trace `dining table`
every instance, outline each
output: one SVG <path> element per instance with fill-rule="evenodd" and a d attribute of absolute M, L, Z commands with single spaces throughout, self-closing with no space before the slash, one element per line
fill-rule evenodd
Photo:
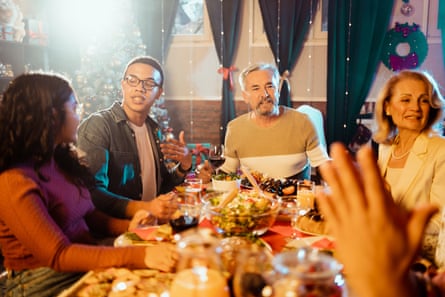
<path fill-rule="evenodd" d="M 326 235 L 308 234 L 292 228 L 289 220 L 277 219 L 269 229 L 264 234 L 256 237 L 257 241 L 265 246 L 271 252 L 273 256 L 277 255 L 284 251 L 288 251 L 294 249 L 305 246 L 310 246 L 314 248 L 333 250 L 334 246 L 334 242 L 332 238 Z M 90 271 L 87 275 L 71 288 L 58 297 L 74 297 L 82 286 L 82 282 L 86 282 L 84 280 L 98 271 Z M 132 230 L 130 233 L 134 233 L 142 239 L 149 238 L 151 233 L 156 231 L 156 225 L 152 228 L 144 228 Z M 217 231 L 209 220 L 205 216 L 199 223 L 198 228 L 210 228 L 216 235 Z M 225 236 L 221 236 L 222 239 Z"/>

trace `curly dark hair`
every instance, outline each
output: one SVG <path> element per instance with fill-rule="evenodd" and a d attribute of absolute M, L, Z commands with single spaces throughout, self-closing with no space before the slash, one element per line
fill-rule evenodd
<path fill-rule="evenodd" d="M 76 155 L 69 144 L 55 146 L 55 138 L 66 117 L 64 106 L 74 92 L 72 86 L 66 78 L 58 74 L 42 73 L 27 73 L 19 76 L 12 81 L 4 93 L 0 103 L 0 159 L 0 173 L 17 164 L 28 161 L 33 162 L 36 171 L 41 179 L 46 179 L 38 170 L 53 157 L 59 167 L 71 181 L 78 185 L 91 186 L 92 176 L 89 172 L 87 167 L 81 164 Z"/>

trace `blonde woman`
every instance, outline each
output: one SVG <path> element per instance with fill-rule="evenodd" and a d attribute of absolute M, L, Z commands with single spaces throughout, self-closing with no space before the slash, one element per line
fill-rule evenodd
<path fill-rule="evenodd" d="M 392 76 L 383 87 L 377 99 L 375 119 L 377 128 L 373 136 L 374 141 L 379 144 L 378 155 L 378 161 L 380 169 L 390 189 L 392 196 L 397 203 L 410 209 L 421 203 L 433 203 L 442 208 L 445 203 L 445 139 L 434 128 L 442 119 L 442 111 L 444 104 L 444 100 L 434 79 L 426 73 L 406 70 Z M 431 221 L 426 230 L 426 239 L 423 252 L 428 257 L 432 257 L 440 226 L 440 216 L 438 213 Z"/>

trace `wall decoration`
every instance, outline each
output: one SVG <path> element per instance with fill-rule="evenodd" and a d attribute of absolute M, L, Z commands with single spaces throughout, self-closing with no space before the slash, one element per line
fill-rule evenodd
<path fill-rule="evenodd" d="M 2 0 L 0 3 L 0 39 L 5 40 L 20 42 L 22 42 L 25 35 L 25 32 L 23 20 L 23 15 L 19 6 L 12 0 Z"/>
<path fill-rule="evenodd" d="M 391 29 L 386 33 L 381 55 L 381 59 L 387 68 L 393 71 L 399 71 L 405 69 L 411 69 L 418 68 L 424 61 L 428 52 L 428 45 L 427 40 L 424 34 L 420 29 L 419 25 L 414 23 L 410 25 L 407 23 L 404 24 L 396 23 L 395 27 Z M 407 44 L 409 47 L 409 53 L 406 55 L 400 55 L 397 51 L 398 46 L 403 44 Z"/>
<path fill-rule="evenodd" d="M 404 4 L 401 6 L 400 11 L 403 16 L 408 17 L 414 14 L 414 8 L 409 2 L 409 0 L 403 0 Z"/>
<path fill-rule="evenodd" d="M 203 0 L 180 0 L 177 13 L 175 20 L 175 24 L 172 33 L 174 35 L 200 35 L 204 34 L 204 5 Z"/>
<path fill-rule="evenodd" d="M 264 27 L 260 9 L 259 5 L 257 1 L 250 1 L 250 10 L 251 14 L 250 19 L 250 44 L 252 45 L 268 47 L 268 43 Z M 250 65 L 250 60 L 249 63 Z"/>

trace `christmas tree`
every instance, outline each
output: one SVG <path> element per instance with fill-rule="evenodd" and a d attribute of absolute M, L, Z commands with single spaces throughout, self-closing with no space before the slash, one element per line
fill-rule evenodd
<path fill-rule="evenodd" d="M 86 117 L 90 114 L 102 109 L 108 108 L 115 100 L 121 100 L 122 96 L 120 88 L 120 83 L 126 63 L 136 56 L 144 55 L 146 51 L 146 47 L 142 42 L 139 29 L 133 21 L 132 10 L 128 5 L 123 5 L 118 9 L 120 13 L 118 20 L 114 21 L 113 28 L 108 27 L 106 33 L 96 29 L 89 34 L 87 43 L 81 50 L 81 64 L 79 70 L 75 72 L 75 77 L 73 83 L 80 101 L 83 105 L 82 118 Z M 160 98 L 152 107 L 150 115 L 161 127 L 163 132 L 160 136 L 162 141 L 171 132 L 170 123 L 170 119 L 164 103 L 164 98 Z"/>

